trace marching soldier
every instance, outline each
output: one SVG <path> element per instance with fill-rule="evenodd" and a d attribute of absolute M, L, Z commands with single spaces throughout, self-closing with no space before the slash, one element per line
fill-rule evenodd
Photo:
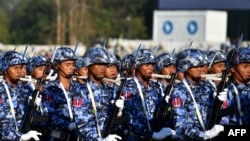
<path fill-rule="evenodd" d="M 213 97 L 214 89 L 212 89 L 210 85 L 206 85 L 206 80 L 205 82 L 201 80 L 201 75 L 203 72 L 203 68 L 206 63 L 204 60 L 204 52 L 198 49 L 194 49 L 190 48 L 183 51 L 178 54 L 177 59 L 177 71 L 183 73 L 184 77 L 180 83 L 175 84 L 172 92 L 170 96 L 170 100 L 172 105 L 172 111 L 174 115 L 175 129 L 178 135 L 183 136 L 184 140 L 203 140 L 210 139 L 215 137 L 225 129 L 222 125 L 214 125 L 211 130 L 206 129 L 207 119 L 212 106 L 213 106 L 213 102 L 214 98 Z M 226 92 L 221 92 L 218 97 L 222 101 L 226 100 Z"/>
<path fill-rule="evenodd" d="M 121 69 L 120 74 L 121 72 L 121 77 L 122 77 L 126 76 L 128 72 L 129 66 L 130 63 L 133 58 L 133 54 L 129 54 L 125 56 L 124 57 L 121 61 Z M 128 74 L 128 78 L 131 77 L 135 76 L 134 75 L 134 68 L 131 69 L 133 69 L 132 74 Z"/>
<path fill-rule="evenodd" d="M 83 140 L 90 141 L 88 140 L 100 141 L 98 140 L 109 141 L 117 141 L 122 139 L 122 137 L 114 133 L 109 134 L 104 136 L 103 134 L 107 128 L 105 124 L 110 117 L 109 117 L 111 110 L 112 103 L 113 99 L 113 93 L 109 93 L 111 92 L 106 89 L 107 88 L 106 84 L 102 81 L 105 75 L 106 70 L 109 62 L 108 53 L 104 48 L 100 47 L 95 47 L 88 49 L 84 56 L 87 62 L 88 72 L 88 78 L 85 84 L 79 87 L 75 88 L 79 96 L 79 101 L 82 101 L 76 106 L 74 106 L 74 111 L 76 126 L 77 135 Z M 115 105 L 122 111 L 124 103 L 124 99 L 115 100 Z"/>
<path fill-rule="evenodd" d="M 228 123 L 223 122 L 225 123 L 223 124 L 230 125 L 249 125 L 250 123 L 249 118 L 250 120 L 250 112 L 249 108 L 250 104 L 250 87 L 249 83 L 250 79 L 250 49 L 246 47 L 241 47 L 237 53 L 237 55 L 234 62 L 230 62 L 232 63 L 230 82 L 227 87 L 228 91 L 228 98 L 227 103 L 228 107 L 234 107 L 234 109 L 236 109 L 234 113 L 227 116 L 228 118 Z M 232 50 L 228 53 L 231 54 L 233 50 Z M 225 119 L 224 116 L 223 119 Z"/>
<path fill-rule="evenodd" d="M 32 139 L 37 140 L 39 140 L 39 136 L 42 135 L 42 134 L 34 130 L 31 130 L 24 134 L 21 130 L 22 120 L 27 108 L 28 104 L 28 97 L 32 94 L 32 90 L 30 89 L 26 89 L 26 87 L 23 87 L 22 83 L 19 83 L 20 79 L 22 76 L 22 67 L 25 63 L 26 65 L 28 61 L 23 59 L 23 55 L 15 51 L 8 51 L 3 55 L 2 62 L 3 79 L 0 85 L 0 92 L 1 126 L 1 140 L 17 140 L 24 141 Z M 35 102 L 38 105 L 40 105 L 41 99 L 36 99 Z"/>
<path fill-rule="evenodd" d="M 176 57 L 174 55 L 167 53 L 163 53 L 159 55 L 156 58 L 157 62 L 155 66 L 155 72 L 156 72 L 162 75 L 170 76 L 175 73 L 176 73 Z M 169 79 L 171 78 L 158 78 L 157 81 L 159 83 L 163 93 L 166 89 L 169 83 Z"/>
<path fill-rule="evenodd" d="M 27 65 L 27 74 L 31 77 L 27 80 L 24 80 L 30 82 L 26 84 L 29 84 L 33 91 L 37 88 L 37 81 L 43 77 L 48 77 L 43 75 L 46 68 L 45 68 L 48 62 L 48 59 L 45 57 L 41 55 L 37 55 L 39 56 L 34 56 L 30 58 L 29 59 Z M 38 118 L 34 118 L 32 122 L 31 128 L 36 130 L 42 133 L 42 135 L 40 138 L 40 140 L 45 141 L 49 140 L 48 139 L 49 132 L 47 126 L 48 128 L 48 113 L 47 109 L 43 109 L 44 107 L 40 104 L 36 110 L 36 114 L 35 117 L 40 117 Z M 39 91 L 42 93 L 43 89 L 43 86 L 41 86 Z M 41 120 L 36 120 L 36 119 L 40 119 Z"/>
<path fill-rule="evenodd" d="M 208 57 L 210 61 L 209 64 L 210 67 L 208 69 L 208 74 L 220 74 L 225 70 L 226 66 L 225 67 L 226 63 L 226 56 L 219 50 L 213 50 L 208 52 Z M 218 80 L 209 80 L 209 84 L 210 82 L 214 87 L 216 89 L 218 88 L 216 88 L 220 81 Z"/>
<path fill-rule="evenodd" d="M 113 86 L 115 86 L 113 85 L 117 83 L 114 83 L 117 78 L 120 79 L 118 78 L 119 76 L 119 69 L 120 63 L 118 59 L 117 59 L 115 55 L 108 52 L 109 62 L 107 65 L 107 68 L 105 74 L 105 78 L 107 78 L 108 79 L 107 81 L 104 79 L 105 82 L 112 87 Z M 113 80 L 114 80 L 114 82 L 108 81 L 110 79 Z"/>
<path fill-rule="evenodd" d="M 61 47 L 56 50 L 54 61 L 54 67 L 57 73 L 57 77 L 54 81 L 50 81 L 44 86 L 42 106 L 48 111 L 50 118 L 49 126 L 50 130 L 50 140 L 59 141 L 76 140 L 75 130 L 76 126 L 72 110 L 74 105 L 74 100 L 78 98 L 75 95 L 75 87 L 80 84 L 72 79 L 75 69 L 75 62 L 77 58 L 74 52 L 71 48 L 67 47 Z"/>
<path fill-rule="evenodd" d="M 46 64 L 48 63 L 48 59 L 46 57 L 39 55 L 40 56 L 35 56 L 29 59 L 27 66 L 27 72 L 28 76 L 32 77 L 31 78 L 31 82 L 30 84 L 33 90 L 35 89 L 35 81 L 42 77 L 43 75 L 43 73 L 45 69 Z M 33 79 L 33 83 L 32 81 Z"/>
<path fill-rule="evenodd" d="M 157 107 L 160 103 L 162 99 L 162 93 L 160 88 L 158 84 L 151 79 L 154 68 L 155 62 L 156 64 L 156 59 L 152 50 L 148 49 L 140 49 L 137 56 L 136 55 L 136 60 L 131 60 L 132 62 L 135 61 L 135 76 L 128 80 L 123 91 L 123 95 L 125 98 L 124 113 L 129 114 L 131 119 L 130 122 L 131 130 L 131 134 L 128 140 L 131 141 L 137 141 L 158 140 L 162 140 L 171 135 L 175 135 L 175 131 L 168 127 L 164 127 L 159 131 L 155 131 L 151 127 L 151 122 L 153 119 L 153 115 Z"/>
<path fill-rule="evenodd" d="M 86 59 L 84 57 L 83 55 L 83 57 L 79 57 L 76 61 L 75 72 L 75 76 L 77 81 L 82 84 L 85 83 L 86 83 L 88 71 Z"/>

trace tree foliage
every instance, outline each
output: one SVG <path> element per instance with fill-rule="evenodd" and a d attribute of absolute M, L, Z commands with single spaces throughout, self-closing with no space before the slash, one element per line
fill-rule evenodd
<path fill-rule="evenodd" d="M 153 19 L 147 19 L 152 17 L 152 2 L 149 0 L 42 0 L 38 1 L 30 0 L 0 0 L 0 10 L 5 12 L 0 13 L 0 40 L 5 43 L 22 44 L 74 44 L 78 41 L 88 44 L 95 41 L 96 39 L 101 37 L 107 39 L 110 37 L 117 37 L 122 34 L 123 34 L 125 38 L 144 38 L 142 39 L 150 38 L 150 25 L 148 21 Z M 150 8 L 146 5 L 151 4 Z"/>

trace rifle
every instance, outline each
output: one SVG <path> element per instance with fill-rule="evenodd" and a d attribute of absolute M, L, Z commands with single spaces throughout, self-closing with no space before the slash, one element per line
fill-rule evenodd
<path fill-rule="evenodd" d="M 164 126 L 166 124 L 164 124 L 171 116 L 171 114 L 169 110 L 170 108 L 170 104 L 165 100 L 167 96 L 169 96 L 171 92 L 173 85 L 175 81 L 175 79 L 177 75 L 177 73 L 173 73 L 170 78 L 170 82 L 165 91 L 164 90 L 164 95 L 157 109 L 154 113 L 154 114 L 153 118 L 151 122 L 151 126 L 152 130 L 157 131 L 157 132 L 161 130 Z"/>
<path fill-rule="evenodd" d="M 239 51 L 241 43 L 243 39 L 243 34 L 241 34 L 240 39 L 235 49 L 231 50 L 233 51 L 227 55 L 226 68 L 222 73 L 221 80 L 218 86 L 217 87 L 217 95 L 221 92 L 223 91 L 227 84 L 227 76 L 229 73 L 231 68 L 231 64 L 234 63 Z M 217 96 L 216 96 L 214 100 L 213 106 L 210 112 L 210 114 L 208 120 L 207 129 L 211 129 L 214 125 L 219 123 L 221 119 L 222 116 L 220 116 L 221 114 L 221 106 L 223 103 L 223 102 L 219 100 Z"/>
<path fill-rule="evenodd" d="M 118 109 L 115 105 L 115 102 L 114 102 L 112 106 L 112 111 L 107 121 L 106 120 L 106 125 L 102 135 L 104 137 L 109 136 L 107 135 L 111 133 L 113 128 L 114 128 L 114 125 L 121 125 L 121 124 L 126 122 L 128 123 L 130 119 L 129 116 L 121 117 L 117 117 L 118 111 L 119 113 L 119 107 Z M 133 69 L 134 63 L 138 55 L 139 49 L 140 51 L 141 44 L 139 44 L 139 46 L 136 52 L 135 56 L 134 56 L 132 61 L 130 61 L 128 72 L 125 77 L 123 81 L 121 83 L 118 90 L 116 95 L 115 97 L 115 101 L 118 100 L 122 95 L 123 89 L 127 81 L 128 76 L 132 73 Z"/>
<path fill-rule="evenodd" d="M 49 74 L 53 64 L 54 58 L 56 53 L 56 49 L 52 56 L 51 61 L 46 64 L 45 69 L 43 72 L 43 73 L 42 77 L 37 80 L 35 89 L 32 93 L 32 101 L 31 99 L 28 105 L 27 110 L 25 113 L 21 127 L 21 132 L 24 133 L 28 132 L 30 129 L 32 123 L 35 119 L 35 113 L 38 107 L 35 103 L 36 98 L 42 96 L 41 94 L 41 90 L 46 81 L 46 76 Z"/>
<path fill-rule="evenodd" d="M 77 42 L 74 49 L 74 50 L 75 55 L 78 47 L 78 42 Z"/>

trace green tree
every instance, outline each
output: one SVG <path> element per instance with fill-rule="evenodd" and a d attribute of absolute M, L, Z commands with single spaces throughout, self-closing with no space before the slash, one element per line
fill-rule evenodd
<path fill-rule="evenodd" d="M 135 39 L 145 39 L 150 38 L 150 30 L 149 26 L 152 26 L 152 11 L 154 8 L 151 0 L 44 0 L 40 1 L 28 0 L 0 0 L 0 9 L 4 9 L 5 13 L 4 17 L 8 17 L 8 22 L 3 18 L 4 23 L 10 22 L 6 28 L 9 32 L 9 36 L 6 36 L 10 43 L 19 44 L 73 44 L 77 41 L 80 41 L 88 45 L 93 42 L 98 38 L 102 37 L 106 39 L 110 37 L 118 37 L 122 34 L 124 38 Z M 3 27 L 7 24 L 2 24 L 1 27 Z"/>
<path fill-rule="evenodd" d="M 1 9 L 0 12 L 0 42 L 3 43 L 7 43 L 8 41 L 9 36 L 8 27 L 8 22 L 6 17 L 3 11 Z"/>
<path fill-rule="evenodd" d="M 49 44 L 54 43 L 55 37 L 55 29 L 54 31 L 55 23 L 55 10 L 50 0 L 35 1 L 31 0 L 22 0 L 22 2 L 18 5 L 16 10 L 12 17 L 11 18 L 10 30 L 11 36 L 10 40 L 12 43 L 21 44 L 31 43 L 42 44 Z"/>

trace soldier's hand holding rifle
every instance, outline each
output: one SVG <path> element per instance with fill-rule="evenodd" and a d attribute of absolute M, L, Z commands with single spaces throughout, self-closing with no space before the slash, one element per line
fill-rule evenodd
<path fill-rule="evenodd" d="M 117 115 L 118 116 L 122 116 L 122 111 L 124 107 L 124 97 L 122 96 L 121 95 L 120 99 L 119 99 L 115 101 L 115 105 L 118 109 L 119 107 L 119 111 Z"/>
<path fill-rule="evenodd" d="M 39 141 L 40 140 L 38 136 L 39 136 L 43 135 L 39 132 L 32 130 L 30 131 L 25 134 L 24 134 L 20 137 L 20 141 L 27 141 L 31 139 L 33 139 L 37 141 Z"/>

